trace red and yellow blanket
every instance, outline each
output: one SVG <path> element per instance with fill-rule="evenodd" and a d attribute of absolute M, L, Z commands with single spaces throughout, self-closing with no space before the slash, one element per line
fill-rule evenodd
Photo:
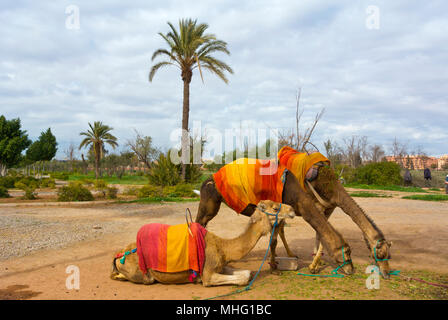
<path fill-rule="evenodd" d="M 173 225 L 173 226 L 164 224 L 155 223 L 142 226 L 137 234 L 137 251 L 139 259 L 139 267 L 144 274 L 150 269 L 162 272 L 177 272 L 193 270 L 201 275 L 205 259 L 205 237 L 207 230 L 197 223 L 190 223 L 190 229 L 193 235 L 190 235 L 187 224 Z"/>
<path fill-rule="evenodd" d="M 313 165 L 319 162 L 330 162 L 327 158 L 318 152 L 310 154 L 299 152 L 289 147 L 283 147 L 277 154 L 277 160 L 262 160 L 246 158 L 238 159 L 226 165 L 213 175 L 216 187 L 225 200 L 226 204 L 240 214 L 248 204 L 257 204 L 261 200 L 270 200 L 278 202 L 282 201 L 283 184 L 282 178 L 285 168 L 293 173 L 303 188 L 306 174 Z"/>

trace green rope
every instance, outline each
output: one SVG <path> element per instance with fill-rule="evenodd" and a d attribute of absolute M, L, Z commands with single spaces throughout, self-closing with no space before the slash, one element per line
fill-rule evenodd
<path fill-rule="evenodd" d="M 344 275 L 338 273 L 338 270 L 350 262 L 350 260 L 346 261 L 345 258 L 344 251 L 344 247 L 342 247 L 342 251 L 343 263 L 339 266 L 332 270 L 331 275 L 323 275 L 313 274 L 297 273 L 297 275 L 307 276 L 312 277 L 318 277 L 337 278 L 344 278 Z"/>

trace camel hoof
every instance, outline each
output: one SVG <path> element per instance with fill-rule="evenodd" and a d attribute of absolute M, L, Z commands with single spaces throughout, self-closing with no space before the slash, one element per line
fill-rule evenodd
<path fill-rule="evenodd" d="M 316 267 L 314 267 L 310 265 L 308 268 L 311 274 L 317 274 L 318 272 L 318 268 Z"/>
<path fill-rule="evenodd" d="M 271 269 L 270 272 L 271 274 L 278 275 L 282 275 L 282 272 L 280 270 L 276 269 Z"/>

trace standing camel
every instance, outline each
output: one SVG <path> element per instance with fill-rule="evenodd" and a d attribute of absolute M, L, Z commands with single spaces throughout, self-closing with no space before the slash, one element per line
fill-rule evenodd
<path fill-rule="evenodd" d="M 334 171 L 329 165 L 329 160 L 317 152 L 310 155 L 300 153 L 290 147 L 283 147 L 278 153 L 278 161 L 272 160 L 266 164 L 259 160 L 251 159 L 240 159 L 226 165 L 202 184 L 200 192 L 200 201 L 196 221 L 204 227 L 218 213 L 220 205 L 223 201 L 236 211 L 250 217 L 256 208 L 252 203 L 243 201 L 230 203 L 233 198 L 228 196 L 230 192 L 244 199 L 246 193 L 256 198 L 276 200 L 289 205 L 293 207 L 296 215 L 301 216 L 311 225 L 316 232 L 316 244 L 321 244 L 317 254 L 310 268 L 315 272 L 323 249 L 328 252 L 341 271 L 347 274 L 352 274 L 354 270 L 350 257 L 351 253 L 349 246 L 340 233 L 327 221 L 336 207 L 340 207 L 359 227 L 363 233 L 366 244 L 377 264 L 383 277 L 389 279 L 390 242 L 386 241 L 385 236 L 372 220 L 345 190 Z M 288 160 L 291 155 L 298 156 L 311 160 L 307 166 L 292 165 Z M 287 243 L 284 233 L 284 223 L 281 223 L 276 234 L 279 234 L 289 256 L 294 256 Z M 268 181 L 267 186 L 260 189 L 259 183 L 252 186 L 244 185 L 244 181 L 259 179 L 253 176 L 254 172 L 264 181 Z M 275 250 L 277 243 L 275 234 L 271 246 L 271 265 L 272 271 L 276 272 L 275 257 Z M 239 174 L 225 174 L 232 164 Z M 241 185 L 232 180 L 236 175 L 243 183 L 243 191 Z M 259 174 L 266 167 L 273 168 L 269 174 L 265 173 Z M 235 167 L 242 163 L 246 165 L 239 167 Z M 226 194 L 225 198 L 222 193 Z"/>
<path fill-rule="evenodd" d="M 205 259 L 203 269 L 201 275 L 192 280 L 190 270 L 178 272 L 161 272 L 150 269 L 144 275 L 139 266 L 139 259 L 137 253 L 130 253 L 133 248 L 136 248 L 136 243 L 132 243 L 118 253 L 126 252 L 130 252 L 122 264 L 115 254 L 112 267 L 111 279 L 116 280 L 127 280 L 136 283 L 151 284 L 157 281 L 163 283 L 177 283 L 200 282 L 205 286 L 228 285 L 245 285 L 249 282 L 251 273 L 250 270 L 236 270 L 225 265 L 231 262 L 240 260 L 250 252 L 261 237 L 270 233 L 272 229 L 272 224 L 276 219 L 279 223 L 283 223 L 286 217 L 293 218 L 295 213 L 292 207 L 268 200 L 263 200 L 254 209 L 254 211 L 244 232 L 239 236 L 233 239 L 223 239 L 208 231 L 205 236 Z"/>

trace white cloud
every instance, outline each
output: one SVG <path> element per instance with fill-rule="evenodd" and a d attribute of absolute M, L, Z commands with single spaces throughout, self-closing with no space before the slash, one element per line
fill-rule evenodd
<path fill-rule="evenodd" d="M 302 87 L 302 104 L 305 108 L 304 123 L 312 121 L 313 115 L 325 106 L 326 112 L 317 129 L 315 139 L 322 141 L 328 137 L 340 139 L 354 134 L 369 137 L 369 141 L 387 146 L 393 138 L 423 145 L 429 154 L 446 154 L 446 133 L 448 77 L 447 57 L 448 24 L 444 13 L 448 8 L 444 1 L 433 1 L 431 7 L 416 1 L 374 1 L 380 10 L 380 30 L 370 30 L 365 27 L 366 8 L 372 1 L 345 1 L 285 1 L 277 2 L 200 1 L 193 4 L 180 1 L 135 1 L 131 3 L 103 1 L 78 1 L 80 12 L 80 30 L 65 29 L 65 8 L 71 2 L 4 2 L 0 7 L 0 20 L 4 23 L 0 33 L 0 113 L 9 118 L 21 117 L 24 128 L 35 138 L 46 128 L 51 127 L 62 145 L 79 140 L 79 132 L 87 129 L 87 123 L 99 120 L 111 125 L 122 143 L 133 134 L 133 128 L 153 137 L 156 143 L 168 146 L 168 135 L 181 123 L 182 84 L 178 68 L 159 70 L 152 83 L 147 82 L 152 52 L 165 44 L 157 33 L 168 31 L 167 20 L 176 24 L 180 17 L 194 17 L 209 24 L 209 31 L 227 42 L 232 56 L 221 56 L 235 71 L 227 85 L 209 73 L 204 73 L 205 85 L 195 73 L 191 86 L 191 121 L 200 120 L 204 125 L 222 130 L 249 120 L 254 127 L 265 126 L 283 128 L 295 126 L 295 96 L 298 86 Z"/>

